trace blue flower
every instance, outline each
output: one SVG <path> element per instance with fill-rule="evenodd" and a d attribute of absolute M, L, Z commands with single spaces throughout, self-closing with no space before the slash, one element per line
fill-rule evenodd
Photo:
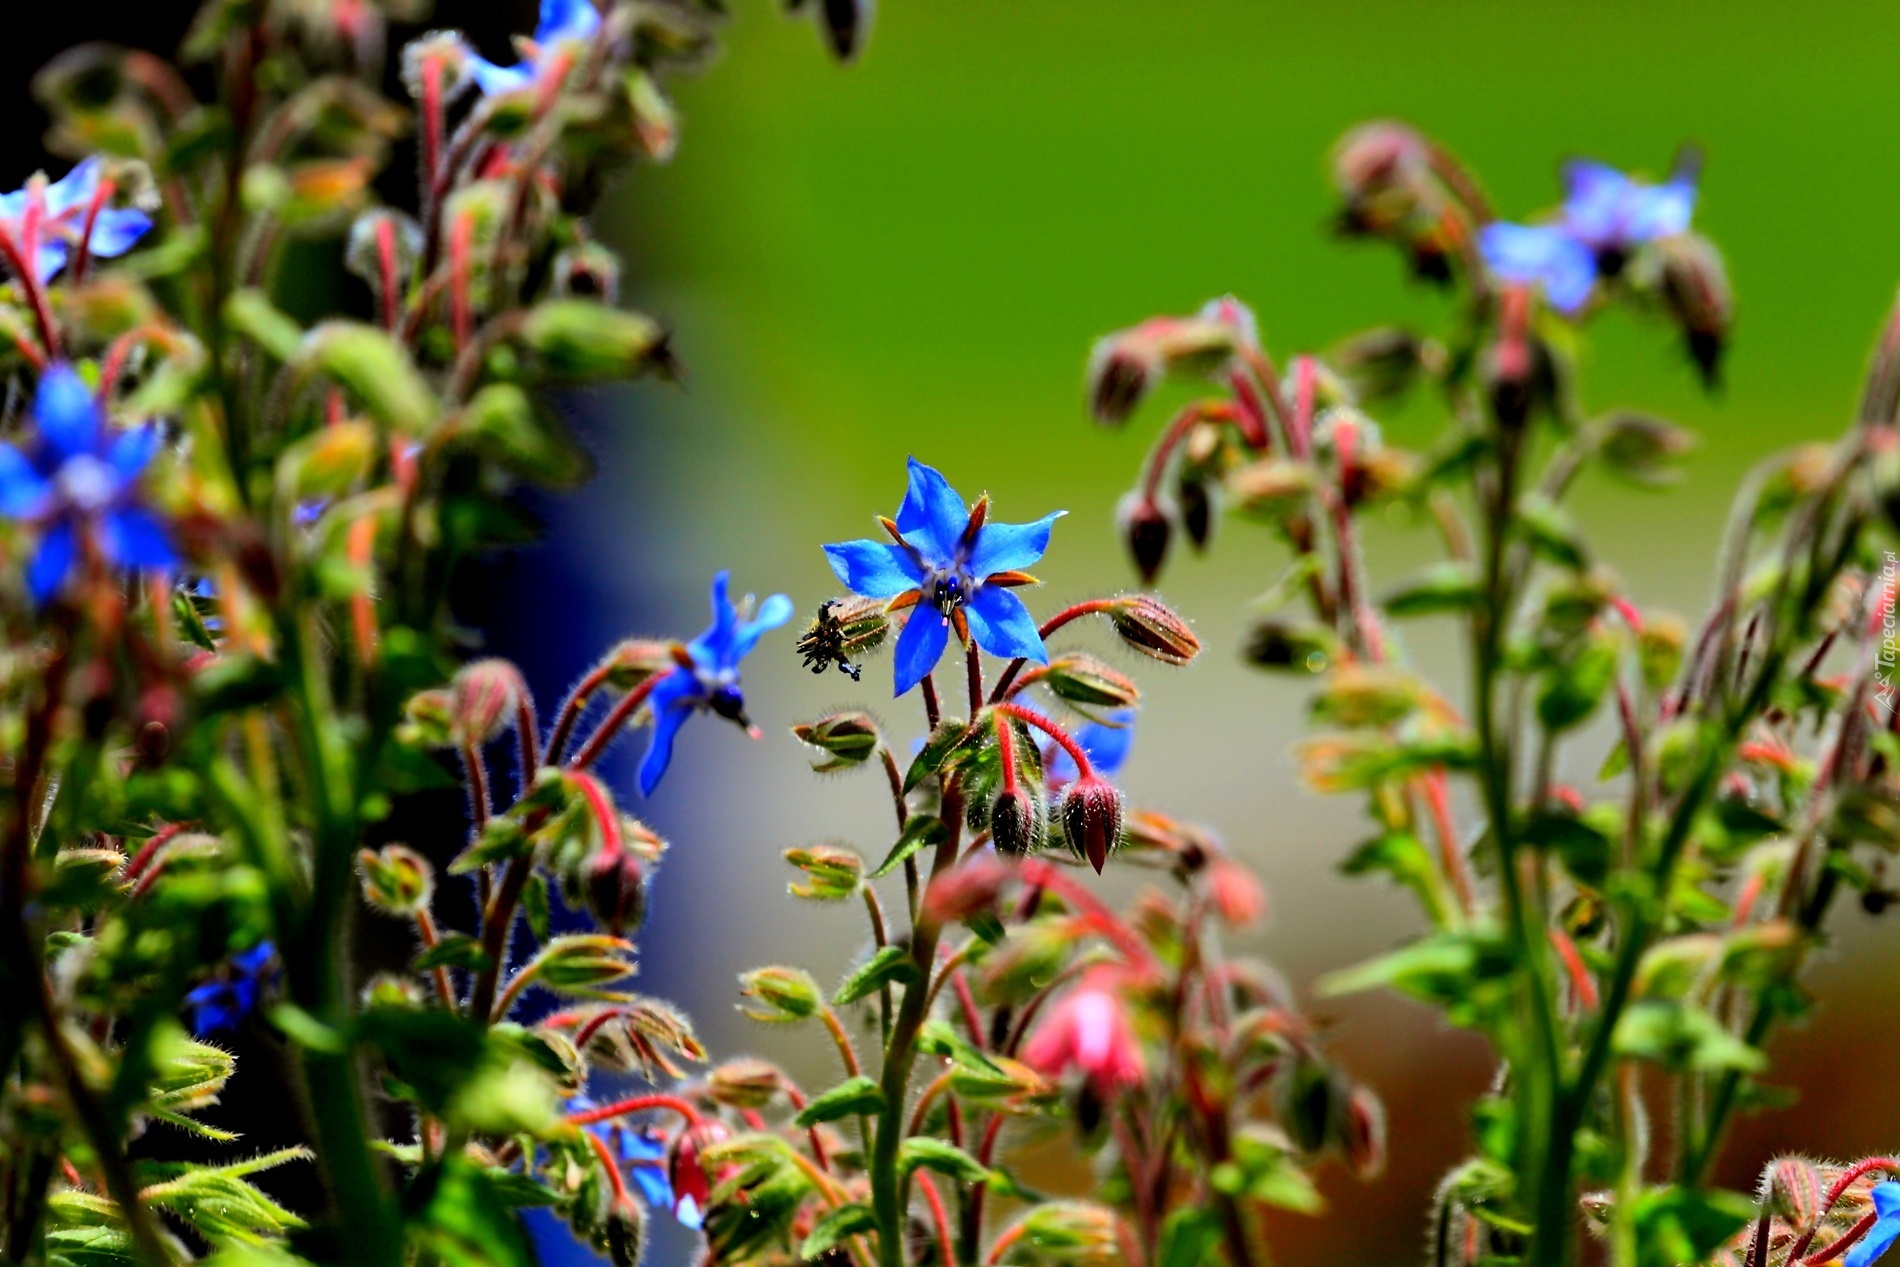
<path fill-rule="evenodd" d="M 1021 572 L 1045 554 L 1054 521 L 1064 512 L 1055 512 L 1029 524 L 987 523 L 987 497 L 972 510 L 936 470 L 911 458 L 907 493 L 894 521 L 881 520 L 894 541 L 857 540 L 824 546 L 832 570 L 849 589 L 867 597 L 891 600 L 890 610 L 915 605 L 895 645 L 895 694 L 902 696 L 934 668 L 945 649 L 952 624 L 965 645 L 971 640 L 994 656 L 1049 662 L 1036 622 L 1008 587 L 1034 581 Z"/>
<path fill-rule="evenodd" d="M 221 1032 L 235 1030 L 255 1008 L 262 994 L 275 952 L 273 944 L 265 939 L 251 949 L 231 958 L 229 975 L 194 988 L 185 997 L 185 1006 L 189 1014 L 188 1023 L 195 1036 L 204 1039 Z"/>
<path fill-rule="evenodd" d="M 27 571 L 28 586 L 36 601 L 44 602 L 57 591 L 79 559 L 83 544 L 95 546 L 107 561 L 129 568 L 167 569 L 176 561 L 164 523 L 138 498 L 137 479 L 158 449 L 159 433 L 149 425 L 116 432 L 108 428 L 94 395 L 68 364 L 55 363 L 42 374 L 32 409 L 39 440 L 31 453 L 0 443 L 0 516 L 36 523 L 43 528 L 38 550 Z"/>
<path fill-rule="evenodd" d="M 58 181 L 47 183 L 39 176 L 16 192 L 0 195 L 0 233 L 11 240 L 22 258 L 31 254 L 37 282 L 47 282 L 63 268 L 90 224 L 89 253 L 102 258 L 123 255 L 153 226 L 151 216 L 135 208 L 116 208 L 106 205 L 112 190 L 101 191 L 101 164 L 97 158 L 87 158 Z M 29 224 L 28 210 L 37 204 L 40 214 Z"/>
<path fill-rule="evenodd" d="M 1122 708 L 1107 714 L 1103 722 L 1089 722 L 1075 731 L 1073 737 L 1087 755 L 1095 772 L 1104 778 L 1113 778 L 1125 765 L 1132 743 L 1136 709 Z M 1046 783 L 1052 788 L 1074 781 L 1080 775 L 1074 760 L 1061 745 L 1053 745 L 1044 763 Z"/>
<path fill-rule="evenodd" d="M 1900 1182 L 1887 1181 L 1876 1185 L 1870 1190 L 1873 1204 L 1879 1217 L 1867 1234 L 1849 1250 L 1843 1262 L 1843 1267 L 1865 1267 L 1879 1259 L 1900 1239 Z"/>
<path fill-rule="evenodd" d="M 483 95 L 494 96 L 521 90 L 536 82 L 542 72 L 542 60 L 550 46 L 565 40 L 581 41 L 591 38 L 601 26 L 601 17 L 591 0 L 541 0 L 539 21 L 532 41 L 524 42 L 523 60 L 512 66 L 499 66 L 473 53 L 469 54 L 469 69 Z"/>
<path fill-rule="evenodd" d="M 711 590 L 713 624 L 686 647 L 693 664 L 670 669 L 654 686 L 647 702 L 653 716 L 650 740 L 638 774 L 642 793 L 650 795 L 667 769 L 678 729 L 692 712 L 705 709 L 745 726 L 744 703 L 740 688 L 739 664 L 765 632 L 784 624 L 792 614 L 792 601 L 784 594 L 773 595 L 762 602 L 755 617 L 744 620 L 728 597 L 728 573 L 722 570 L 713 578 Z"/>
<path fill-rule="evenodd" d="M 1601 163 L 1579 160 L 1565 165 L 1566 198 L 1558 222 L 1539 225 L 1493 223 L 1482 228 L 1479 247 L 1487 268 L 1503 282 L 1542 286 L 1549 304 L 1568 316 L 1585 305 L 1600 275 L 1615 275 L 1633 250 L 1652 241 L 1687 231 L 1696 195 L 1693 169 L 1682 165 L 1665 183 L 1647 186 Z"/>
<path fill-rule="evenodd" d="M 652 1131 L 623 1128 L 619 1133 L 618 1155 L 628 1166 L 629 1175 L 650 1207 L 673 1209 L 674 1198 L 666 1167 L 667 1146 L 665 1140 Z"/>

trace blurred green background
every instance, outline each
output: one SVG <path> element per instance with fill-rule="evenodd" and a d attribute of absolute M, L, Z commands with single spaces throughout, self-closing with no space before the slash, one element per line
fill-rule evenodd
<path fill-rule="evenodd" d="M 818 544 L 865 533 L 899 501 L 906 453 L 936 463 L 969 496 L 987 488 L 1009 521 L 1065 506 L 1034 610 L 1132 584 L 1110 517 L 1162 414 L 1117 435 L 1092 428 L 1082 413 L 1081 367 L 1096 335 L 1230 290 L 1254 306 L 1277 358 L 1395 318 L 1432 325 L 1449 311 L 1384 249 L 1331 240 L 1325 152 L 1343 129 L 1370 116 L 1399 115 L 1434 133 L 1475 168 L 1505 215 L 1525 216 L 1557 200 L 1556 161 L 1576 153 L 1660 175 L 1679 141 L 1698 140 L 1709 154 L 1697 221 L 1725 250 L 1741 305 L 1725 392 L 1703 395 L 1667 330 L 1616 316 L 1591 327 L 1585 393 L 1594 406 L 1641 405 L 1695 426 L 1705 439 L 1685 489 L 1664 497 L 1586 483 L 1581 510 L 1602 551 L 1644 602 L 1699 616 L 1709 588 L 1708 560 L 1728 494 L 1746 465 L 1782 445 L 1834 435 L 1849 419 L 1870 339 L 1900 277 L 1894 101 L 1900 13 L 1892 4 L 1512 4 L 1355 0 L 1299 6 L 1244 0 L 885 0 L 862 62 L 842 70 L 764 0 L 740 0 L 721 64 L 679 92 L 685 140 L 672 166 L 636 172 L 602 213 L 603 230 L 630 256 L 629 300 L 669 321 L 690 374 L 682 392 L 648 387 L 579 411 L 604 468 L 588 494 L 554 512 L 557 548 L 524 564 L 563 574 L 571 606 L 518 612 L 524 628 L 577 639 L 700 628 L 709 571 L 728 565 L 739 588 L 790 591 L 803 613 L 835 590 Z M 688 728 L 670 780 L 644 809 L 674 840 L 643 944 L 647 984 L 689 1005 L 718 1053 L 768 1052 L 816 1081 L 829 1070 L 816 1038 L 754 1028 L 732 1011 L 734 972 L 785 959 L 835 979 L 864 940 L 850 913 L 801 906 L 785 895 L 784 847 L 840 837 L 875 855 L 889 842 L 880 780 L 809 776 L 785 726 L 839 702 L 870 703 L 903 734 L 921 728 L 912 701 L 890 702 L 888 658 L 875 659 L 862 684 L 803 673 L 782 632 L 746 668 L 760 744 L 709 723 Z M 1406 901 L 1335 873 L 1361 829 L 1351 806 L 1312 798 L 1291 779 L 1286 748 L 1301 730 L 1302 689 L 1237 663 L 1246 607 L 1281 561 L 1265 539 L 1234 523 L 1205 560 L 1177 555 L 1160 592 L 1193 619 L 1209 651 L 1184 672 L 1137 664 L 1149 698 L 1125 782 L 1135 800 L 1210 823 L 1266 876 L 1275 913 L 1257 944 L 1301 984 L 1395 944 L 1415 927 Z M 1396 1000 L 1316 1001 L 1343 1059 L 1387 1098 L 1393 1164 L 1376 1185 L 1328 1174 L 1329 1213 L 1278 1227 L 1281 1261 L 1368 1264 L 1415 1260 L 1432 1185 L 1464 1147 L 1462 1106 L 1490 1077 L 1482 1045 Z M 1815 977 L 1825 1003 L 1815 1023 L 1775 1047 L 1802 1102 L 1736 1133 L 1727 1179 L 1743 1186 L 1776 1148 L 1841 1155 L 1896 1147 L 1894 931 L 1852 909 L 1836 922 L 1843 949 Z M 1423 555 L 1423 534 L 1393 523 L 1371 539 L 1373 572 L 1388 583 Z M 1445 630 L 1404 629 L 1410 651 L 1445 676 L 1455 673 Z M 1395 439 L 1420 444 L 1435 423 L 1422 408 L 1390 421 Z M 1587 790 L 1602 749 L 1586 742 L 1564 771 Z"/>

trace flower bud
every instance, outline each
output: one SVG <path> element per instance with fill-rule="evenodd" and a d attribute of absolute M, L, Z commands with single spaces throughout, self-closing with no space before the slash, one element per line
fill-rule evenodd
<path fill-rule="evenodd" d="M 1386 1158 L 1386 1122 L 1384 1110 L 1377 1096 L 1363 1086 L 1355 1086 L 1351 1092 L 1347 1104 L 1343 1131 L 1342 1148 L 1348 1163 L 1358 1178 L 1365 1180 L 1376 1178 L 1384 1169 Z"/>
<path fill-rule="evenodd" d="M 803 886 L 795 882 L 787 886 L 792 895 L 810 900 L 842 900 L 856 896 L 862 885 L 864 861 L 856 852 L 839 846 L 820 844 L 806 849 L 788 849 L 783 856 L 788 862 L 806 873 L 808 880 Z"/>
<path fill-rule="evenodd" d="M 675 1212 L 680 1221 L 690 1227 L 701 1226 L 714 1182 L 707 1172 L 704 1153 L 730 1137 L 731 1131 L 720 1121 L 707 1117 L 686 1128 L 674 1140 L 669 1151 L 667 1165 L 668 1179 L 675 1203 Z"/>
<path fill-rule="evenodd" d="M 1166 513 L 1150 496 L 1138 490 L 1127 495 L 1122 501 L 1118 515 L 1122 535 L 1144 584 L 1151 584 L 1159 572 L 1167 554 L 1172 528 Z"/>
<path fill-rule="evenodd" d="M 1342 138 L 1332 155 L 1335 186 L 1348 209 L 1367 222 L 1354 225 L 1361 231 L 1377 231 L 1409 209 L 1421 192 L 1429 174 L 1429 147 L 1422 135 L 1408 125 L 1388 120 L 1376 120 L 1356 127 Z"/>
<path fill-rule="evenodd" d="M 598 849 L 588 863 L 585 878 L 585 894 L 588 908 L 600 925 L 617 936 L 639 928 L 644 919 L 645 901 L 646 864 L 634 851 L 615 845 Z"/>
<path fill-rule="evenodd" d="M 1020 857 L 1040 847 L 1045 834 L 1046 822 L 1040 799 L 1026 786 L 1020 784 L 1001 790 L 992 803 L 990 813 L 991 842 L 999 853 Z"/>
<path fill-rule="evenodd" d="M 632 944 L 618 937 L 595 934 L 563 934 L 548 941 L 534 962 L 537 983 L 551 990 L 581 997 L 604 997 L 603 987 L 633 973 Z"/>
<path fill-rule="evenodd" d="M 433 868 L 427 859 L 415 851 L 399 844 L 390 844 L 377 851 L 366 849 L 359 852 L 358 859 L 361 870 L 364 898 L 372 907 L 393 915 L 412 916 L 428 907 L 433 889 Z"/>
<path fill-rule="evenodd" d="M 380 972 L 371 975 L 361 988 L 360 1001 L 363 1008 L 421 1008 L 425 1002 L 423 986 L 411 976 L 386 972 Z"/>
<path fill-rule="evenodd" d="M 817 616 L 799 639 L 795 649 L 814 674 L 823 673 L 833 662 L 856 682 L 861 678 L 861 665 L 853 662 L 853 657 L 860 657 L 878 647 L 889 634 L 890 620 L 884 601 L 859 597 L 827 600 L 819 605 Z"/>
<path fill-rule="evenodd" d="M 1610 471 L 1636 484 L 1655 487 L 1673 483 L 1679 475 L 1681 461 L 1696 447 L 1696 437 L 1684 428 L 1659 418 L 1631 411 L 1620 411 L 1593 424 L 1596 454 Z"/>
<path fill-rule="evenodd" d="M 827 43 L 835 57 L 842 62 L 851 62 L 861 49 L 870 24 L 873 11 L 873 0 L 819 0 L 819 18 Z"/>
<path fill-rule="evenodd" d="M 678 114 L 674 104 L 665 94 L 654 75 L 637 65 L 628 71 L 623 81 L 635 136 L 641 149 L 651 161 L 662 164 L 670 162 L 677 149 L 679 134 Z"/>
<path fill-rule="evenodd" d="M 1253 518 L 1272 524 L 1283 524 L 1306 509 L 1319 484 L 1318 474 L 1309 463 L 1283 458 L 1266 458 L 1248 464 L 1232 473 L 1227 480 L 1227 490 L 1239 511 Z"/>
<path fill-rule="evenodd" d="M 457 673 L 450 686 L 450 716 L 452 733 L 458 741 L 479 746 L 494 738 L 513 718 L 528 689 L 518 669 L 508 661 L 493 658 L 474 661 Z"/>
<path fill-rule="evenodd" d="M 278 462 L 278 486 L 287 505 L 342 495 L 367 476 L 379 447 L 376 432 L 366 421 L 348 420 L 324 427 L 287 447 Z"/>
<path fill-rule="evenodd" d="M 1320 673 L 1340 657 L 1342 649 L 1338 637 L 1330 630 L 1317 624 L 1305 623 L 1296 624 L 1275 619 L 1264 619 L 1256 623 L 1249 632 L 1242 654 L 1246 662 L 1262 669 Z"/>
<path fill-rule="evenodd" d="M 1711 242 L 1695 233 L 1681 233 L 1659 240 L 1655 245 L 1661 259 L 1661 284 L 1664 299 L 1684 334 L 1687 349 L 1707 386 L 1718 382 L 1720 362 L 1733 316 L 1733 297 L 1721 256 Z"/>
<path fill-rule="evenodd" d="M 1192 317 L 1158 317 L 1100 339 L 1092 351 L 1088 375 L 1090 410 L 1097 421 L 1110 426 L 1124 422 L 1163 376 L 1201 380 L 1229 366 L 1251 329 L 1251 314 L 1235 302 L 1231 309 L 1224 307 Z"/>
<path fill-rule="evenodd" d="M 549 373 L 560 377 L 585 380 L 636 375 L 651 370 L 670 376 L 674 369 L 665 329 L 650 318 L 589 300 L 568 298 L 545 301 L 533 308 L 521 325 L 521 337 Z"/>
<path fill-rule="evenodd" d="M 755 1110 L 765 1108 L 784 1088 L 784 1077 L 778 1067 L 762 1060 L 743 1058 L 726 1062 L 708 1074 L 707 1091 L 717 1102 L 734 1108 Z"/>
<path fill-rule="evenodd" d="M 1185 620 L 1160 601 L 1146 595 L 1131 595 L 1120 598 L 1110 614 L 1115 630 L 1125 643 L 1148 657 L 1178 666 L 1187 664 L 1199 652 L 1201 644 Z"/>
<path fill-rule="evenodd" d="M 641 1205 L 629 1195 L 624 1193 L 613 1198 L 606 1216 L 603 1233 L 609 1262 L 615 1267 L 639 1267 L 646 1243 L 646 1215 Z"/>
<path fill-rule="evenodd" d="M 1330 364 L 1342 377 L 1358 402 L 1371 406 L 1401 398 L 1425 371 L 1437 368 L 1433 363 L 1443 359 L 1442 350 L 1422 339 L 1414 332 L 1397 327 L 1381 327 L 1351 337 L 1335 348 L 1328 358 Z"/>
<path fill-rule="evenodd" d="M 1012 868 L 997 858 L 980 856 L 965 861 L 933 878 L 929 883 L 923 899 L 923 907 L 940 925 L 965 921 L 979 914 L 994 911 L 1003 887 L 1014 875 Z"/>
<path fill-rule="evenodd" d="M 1211 538 L 1215 516 L 1214 487 L 1205 474 L 1197 469 L 1183 465 L 1177 477 L 1175 488 L 1175 500 L 1180 513 L 1183 528 L 1191 544 L 1197 551 L 1204 550 Z"/>
<path fill-rule="evenodd" d="M 365 281 L 380 301 L 384 299 L 382 288 L 385 279 L 394 279 L 399 285 L 410 276 L 424 245 L 423 231 L 415 220 L 402 213 L 379 207 L 358 216 L 352 224 L 347 242 L 345 264 L 349 271 Z"/>
<path fill-rule="evenodd" d="M 1807 1158 L 1796 1156 L 1784 1156 L 1772 1160 L 1764 1169 L 1760 1185 L 1759 1198 L 1764 1211 L 1798 1228 L 1812 1227 L 1820 1215 L 1827 1184 L 1818 1166 Z"/>
<path fill-rule="evenodd" d="M 1002 1235 L 1011 1242 L 1034 1248 L 1034 1262 L 1052 1267 L 1111 1267 L 1125 1261 L 1118 1239 L 1118 1220 L 1112 1208 L 1081 1200 L 1045 1202 L 1032 1208 Z"/>
<path fill-rule="evenodd" d="M 791 729 L 798 739 L 826 754 L 826 759 L 813 767 L 817 772 L 825 772 L 847 768 L 864 763 L 874 756 L 879 746 L 880 734 L 876 721 L 864 712 L 849 711 L 831 714 L 815 722 L 796 725 Z"/>
<path fill-rule="evenodd" d="M 1034 677 L 1058 698 L 1083 710 L 1131 708 L 1139 702 L 1140 691 L 1132 679 L 1095 657 L 1084 653 L 1068 653 L 1055 658 Z"/>
<path fill-rule="evenodd" d="M 610 305 L 616 302 L 619 293 L 620 269 L 619 260 L 613 252 L 595 243 L 586 243 L 558 254 L 554 262 L 554 285 L 558 295 L 595 300 Z"/>
<path fill-rule="evenodd" d="M 817 1013 L 822 1003 L 822 995 L 816 983 L 809 974 L 797 969 L 779 966 L 768 966 L 740 974 L 742 996 L 756 1000 L 760 1007 L 739 1009 L 750 1018 L 766 1023 L 794 1023 L 808 1019 Z"/>
<path fill-rule="evenodd" d="M 1258 877 L 1248 868 L 1230 858 L 1220 857 L 1210 861 L 1205 870 L 1205 881 L 1216 910 L 1227 925 L 1237 929 L 1253 925 L 1265 914 L 1267 903 L 1265 891 Z"/>
<path fill-rule="evenodd" d="M 601 665 L 607 670 L 603 685 L 618 691 L 630 691 L 652 676 L 669 671 L 677 665 L 673 642 L 642 639 L 628 639 L 614 647 Z"/>
<path fill-rule="evenodd" d="M 1388 666 L 1351 663 L 1340 665 L 1328 675 L 1319 694 L 1312 701 L 1311 710 L 1316 720 L 1344 728 L 1375 728 L 1393 725 L 1411 715 L 1425 702 L 1427 691 L 1423 684 L 1409 672 Z"/>
<path fill-rule="evenodd" d="M 1123 803 L 1120 790 L 1091 772 L 1072 782 L 1063 799 L 1060 812 L 1063 830 L 1070 847 L 1078 856 L 1086 859 L 1098 874 L 1102 872 L 1109 854 L 1119 845 L 1122 831 Z"/>

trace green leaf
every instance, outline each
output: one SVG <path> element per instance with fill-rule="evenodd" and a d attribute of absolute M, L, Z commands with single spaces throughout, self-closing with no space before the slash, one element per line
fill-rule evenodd
<path fill-rule="evenodd" d="M 999 1067 L 988 1056 L 959 1034 L 945 1021 L 932 1019 L 921 1028 L 917 1042 L 917 1050 L 923 1054 L 941 1056 L 967 1068 L 1000 1073 Z"/>
<path fill-rule="evenodd" d="M 836 993 L 834 1003 L 840 1006 L 855 1002 L 872 994 L 883 986 L 894 982 L 907 985 L 920 979 L 920 971 L 906 948 L 888 945 L 881 948 L 846 980 Z"/>
<path fill-rule="evenodd" d="M 859 1075 L 846 1080 L 810 1100 L 797 1116 L 796 1123 L 801 1129 L 855 1115 L 879 1112 L 885 1107 L 885 1098 L 877 1083 L 867 1076 Z"/>
<path fill-rule="evenodd" d="M 1534 811 L 1523 826 L 1522 837 L 1526 844 L 1556 852 L 1571 875 L 1584 884 L 1594 888 L 1602 885 L 1607 877 L 1612 858 L 1612 841 L 1592 825 L 1574 814 L 1545 808 Z"/>
<path fill-rule="evenodd" d="M 430 431 L 438 419 L 439 403 L 414 366 L 407 351 L 386 332 L 358 322 L 331 321 L 313 330 L 307 338 L 304 353 L 317 369 L 346 388 L 374 420 L 403 435 L 420 436 Z"/>
<path fill-rule="evenodd" d="M 900 1173 L 907 1174 L 920 1168 L 936 1171 L 967 1184 L 987 1183 L 991 1176 L 990 1171 L 967 1152 L 946 1140 L 931 1136 L 918 1135 L 904 1140 L 900 1146 L 898 1164 Z"/>
<path fill-rule="evenodd" d="M 462 1156 L 446 1158 L 439 1171 L 424 1171 L 424 1176 L 437 1175 L 433 1189 L 417 1194 L 424 1202 L 410 1222 L 410 1242 L 423 1261 L 432 1261 L 443 1267 L 534 1267 L 535 1257 L 505 1195 L 483 1167 Z"/>
<path fill-rule="evenodd" d="M 925 779 L 943 770 L 955 749 L 964 741 L 971 728 L 961 720 L 952 719 L 941 724 L 928 738 L 909 768 L 905 778 L 903 790 L 908 793 Z"/>
<path fill-rule="evenodd" d="M 1622 1056 L 1652 1061 L 1672 1070 L 1760 1072 L 1766 1066 L 1765 1055 L 1728 1031 L 1711 1013 L 1688 1003 L 1651 998 L 1631 1005 L 1617 1024 L 1612 1040 L 1614 1052 Z"/>
<path fill-rule="evenodd" d="M 1469 611 L 1481 601 L 1481 591 L 1475 571 L 1468 565 L 1446 561 L 1427 568 L 1401 584 L 1385 596 L 1381 604 L 1390 616 L 1397 618 Z"/>
<path fill-rule="evenodd" d="M 1689 1190 L 1670 1185 L 1641 1192 L 1630 1213 L 1643 1267 L 1668 1267 L 1687 1262 L 1703 1262 L 1758 1214 L 1754 1202 L 1740 1194 L 1724 1190 Z"/>
<path fill-rule="evenodd" d="M 428 972 L 438 967 L 456 968 L 476 972 L 484 971 L 490 964 L 490 958 L 477 938 L 464 933 L 450 931 L 442 935 L 435 946 L 424 951 L 413 960 L 412 967 L 418 972 Z"/>
<path fill-rule="evenodd" d="M 926 846 L 934 847 L 949 838 L 949 829 L 936 815 L 918 814 L 910 818 L 898 840 L 884 860 L 871 874 L 871 878 L 881 878 L 895 869 L 905 860 Z"/>
<path fill-rule="evenodd" d="M 1171 1212 L 1164 1224 L 1157 1260 L 1157 1267 L 1203 1267 L 1204 1263 L 1215 1261 L 1214 1252 L 1222 1234 L 1222 1226 L 1218 1216 L 1210 1210 L 1186 1205 Z"/>
<path fill-rule="evenodd" d="M 877 1225 L 875 1213 L 870 1207 L 861 1203 L 850 1203 L 840 1207 L 820 1220 L 799 1247 L 800 1259 L 811 1261 L 825 1255 L 850 1237 L 876 1231 Z"/>

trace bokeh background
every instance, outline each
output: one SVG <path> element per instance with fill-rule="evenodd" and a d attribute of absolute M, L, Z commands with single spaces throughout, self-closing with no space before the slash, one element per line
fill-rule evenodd
<path fill-rule="evenodd" d="M 865 58 L 841 69 L 769 0 L 737 0 L 723 60 L 679 92 L 685 140 L 673 165 L 633 172 L 601 212 L 600 229 L 628 255 L 627 301 L 667 320 L 689 372 L 682 389 L 652 385 L 564 402 L 601 471 L 579 496 L 543 504 L 548 543 L 489 566 L 470 604 L 497 649 L 528 662 L 538 691 L 556 695 L 598 650 L 628 633 L 692 634 L 704 624 L 707 576 L 729 566 L 740 589 L 790 592 L 803 613 L 835 590 L 818 544 L 868 532 L 901 496 L 904 456 L 915 452 L 1014 521 L 1065 506 L 1032 606 L 1041 611 L 1133 582 L 1111 522 L 1159 414 L 1120 434 L 1095 430 L 1082 414 L 1082 363 L 1097 334 L 1232 291 L 1254 306 L 1277 357 L 1392 319 L 1432 325 L 1448 310 L 1386 251 L 1332 240 L 1324 154 L 1343 129 L 1370 116 L 1399 115 L 1431 131 L 1471 163 L 1506 214 L 1525 215 L 1557 199 L 1556 161 L 1578 153 L 1659 174 L 1684 139 L 1709 153 L 1698 221 L 1725 249 L 1741 305 L 1725 391 L 1704 395 L 1665 330 L 1615 316 L 1590 329 L 1586 393 L 1595 406 L 1641 405 L 1697 427 L 1706 441 L 1683 490 L 1664 498 L 1586 482 L 1580 515 L 1640 601 L 1699 616 L 1725 498 L 1746 466 L 1778 447 L 1835 434 L 1850 416 L 1867 348 L 1900 276 L 1894 62 L 1900 12 L 1886 1 L 1548 4 L 1347 0 L 1305 5 L 1234 0 L 883 0 Z M 642 940 L 644 987 L 688 1006 L 714 1052 L 771 1054 L 821 1086 L 830 1065 L 813 1035 L 756 1028 L 733 1010 L 735 973 L 761 963 L 792 961 L 836 980 L 865 940 L 851 916 L 789 899 L 782 849 L 830 837 L 881 853 L 889 810 L 876 775 L 812 777 L 786 727 L 838 703 L 869 704 L 900 732 L 922 728 L 910 701 L 890 701 L 888 659 L 875 660 L 862 685 L 802 670 L 783 631 L 747 664 L 748 695 L 763 741 L 702 721 L 685 732 L 672 775 L 641 811 L 673 841 Z M 1267 879 L 1274 914 L 1252 945 L 1301 984 L 1396 945 L 1416 929 L 1407 901 L 1335 870 L 1362 830 L 1352 806 L 1313 798 L 1292 779 L 1286 750 L 1302 729 L 1303 690 L 1238 663 L 1247 607 L 1281 562 L 1267 540 L 1230 524 L 1207 559 L 1177 556 L 1160 592 L 1194 620 L 1208 652 L 1186 671 L 1136 664 L 1149 695 L 1125 783 L 1134 800 L 1209 823 Z M 1369 1186 L 1327 1174 L 1328 1213 L 1275 1228 L 1280 1261 L 1372 1265 L 1416 1260 L 1431 1186 L 1466 1146 L 1463 1108 L 1490 1076 L 1483 1045 L 1402 1001 L 1317 1000 L 1340 1058 L 1383 1094 L 1391 1115 L 1391 1167 Z M 1900 1146 L 1898 927 L 1842 909 L 1836 951 L 1813 977 L 1823 1008 L 1773 1050 L 1800 1103 L 1736 1130 L 1724 1178 L 1741 1187 L 1777 1149 L 1843 1156 Z M 5 188 L 40 161 L 22 73 L 67 42 L 104 33 L 164 50 L 189 4 L 51 11 L 41 32 L 6 46 Z M 500 54 L 502 32 L 533 27 L 533 0 L 469 0 L 440 9 Z M 1374 572 L 1389 582 L 1423 556 L 1423 533 L 1394 522 L 1370 539 Z M 1445 630 L 1407 627 L 1408 651 L 1445 676 L 1456 674 Z M 1422 443 L 1435 423 L 1422 408 L 1384 420 L 1399 443 Z M 685 1262 L 685 1240 L 662 1234 L 648 1261 Z M 1587 788 L 1599 753 L 1579 752 L 1564 773 Z M 611 772 L 631 799 L 633 750 Z"/>

